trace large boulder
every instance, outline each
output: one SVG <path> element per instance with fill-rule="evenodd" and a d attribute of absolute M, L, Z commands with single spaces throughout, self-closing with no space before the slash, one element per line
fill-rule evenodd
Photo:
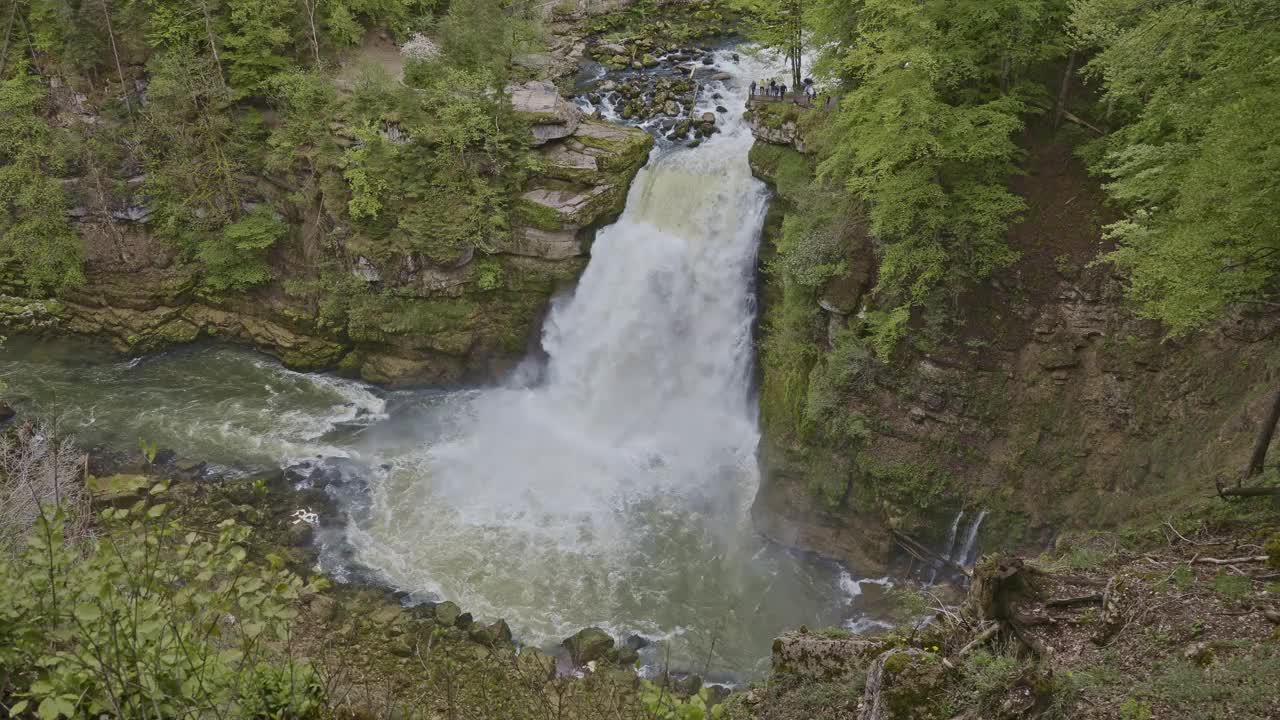
<path fill-rule="evenodd" d="M 597 627 L 589 627 L 564 640 L 561 644 L 569 651 L 573 663 L 580 666 L 603 657 L 614 647 L 614 640 L 607 632 Z"/>
<path fill-rule="evenodd" d="M 875 642 L 856 636 L 799 632 L 791 632 L 775 639 L 772 648 L 772 669 L 775 674 L 794 676 L 812 682 L 827 682 L 842 681 L 864 675 L 877 647 Z"/>
<path fill-rule="evenodd" d="M 460 609 L 457 604 L 450 601 L 445 601 L 436 605 L 434 609 L 434 617 L 437 624 L 446 627 L 453 626 L 458 620 L 462 614 Z"/>
<path fill-rule="evenodd" d="M 528 117 L 532 125 L 534 144 L 539 145 L 572 135 L 577 128 L 581 118 L 581 111 L 573 104 L 563 99 L 554 84 L 547 81 L 532 80 L 522 85 L 507 87 L 514 110 Z"/>

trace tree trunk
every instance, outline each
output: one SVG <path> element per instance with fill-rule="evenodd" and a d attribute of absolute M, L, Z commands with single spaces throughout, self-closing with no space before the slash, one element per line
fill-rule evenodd
<path fill-rule="evenodd" d="M 319 50 L 318 36 L 315 16 L 319 0 L 305 0 L 305 4 L 307 12 L 310 32 L 310 39 L 317 68 L 319 68 L 321 61 Z"/>
<path fill-rule="evenodd" d="M 17 7 L 17 3 L 15 2 L 11 5 L 11 10 L 6 28 L 3 49 L 0 49 L 0 78 L 3 78 L 7 65 L 7 60 L 13 28 L 16 17 Z"/>
<path fill-rule="evenodd" d="M 115 39 L 111 17 L 111 9 L 105 0 L 101 0 L 101 6 L 104 14 L 104 18 L 109 37 L 114 61 L 127 109 L 132 118 L 133 113 L 129 89 L 126 85 L 126 82 L 120 61 L 117 44 Z"/>
<path fill-rule="evenodd" d="M 221 84 L 225 87 L 226 83 L 222 73 L 219 55 L 216 44 L 207 3 L 205 0 L 201 0 L 200 4 L 202 10 L 207 39 L 219 78 Z"/>
<path fill-rule="evenodd" d="M 1280 388 L 1274 393 L 1269 413 L 1260 428 L 1255 442 L 1245 477 L 1250 478 L 1256 476 L 1262 472 L 1267 453 L 1272 440 L 1277 423 L 1280 419 Z"/>
<path fill-rule="evenodd" d="M 1073 49 L 1069 54 L 1066 68 L 1062 78 L 1053 125 L 1055 132 L 1060 126 L 1066 110 L 1066 101 L 1068 93 L 1071 76 L 1073 71 L 1076 58 L 1076 51 Z"/>

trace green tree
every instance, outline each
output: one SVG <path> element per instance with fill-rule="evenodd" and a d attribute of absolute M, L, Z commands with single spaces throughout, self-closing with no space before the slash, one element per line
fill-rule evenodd
<path fill-rule="evenodd" d="M 16 264 L 16 275 L 31 294 L 38 295 L 83 283 L 81 241 L 69 225 L 65 193 L 55 175 L 62 167 L 63 161 L 59 154 L 61 144 L 42 116 L 47 94 L 39 78 L 29 73 L 25 64 L 19 62 L 11 71 L 10 77 L 0 82 L 0 267 Z"/>
<path fill-rule="evenodd" d="M 275 75 L 286 70 L 292 64 L 284 53 L 288 51 L 292 33 L 286 23 L 292 14 L 288 5 L 277 0 L 227 0 L 227 30 L 222 36 L 226 47 L 225 60 L 228 64 L 228 79 L 240 96 L 260 94 Z"/>
<path fill-rule="evenodd" d="M 846 37 L 826 65 L 848 89 L 834 119 L 830 154 L 819 165 L 820 178 L 838 184 L 866 201 L 871 231 L 878 241 L 881 256 L 876 290 L 882 311 L 870 316 L 874 344 L 884 356 L 905 332 L 910 307 L 928 304 L 939 289 L 954 292 L 1017 258 L 1004 239 L 1008 226 L 1024 205 L 1006 186 L 1021 153 L 1014 139 L 1029 105 L 1043 90 L 1023 78 L 1031 63 L 1061 53 L 1060 8 L 1051 0 L 1006 0 L 956 3 L 939 0 L 865 0 L 856 14 L 829 12 L 823 16 L 828 22 L 853 24 L 822 27 L 820 38 Z"/>
<path fill-rule="evenodd" d="M 1107 178 L 1106 191 L 1127 213 L 1106 230 L 1119 247 L 1104 258 L 1122 270 L 1128 278 L 1128 293 L 1144 315 L 1163 321 L 1173 334 L 1184 334 L 1217 318 L 1233 305 L 1269 307 L 1280 268 L 1280 239 L 1274 231 L 1274 219 L 1280 212 L 1280 154 L 1280 82 L 1274 58 L 1280 57 L 1280 17 L 1273 2 L 1254 0 L 1226 3 L 1209 1 L 1079 0 L 1072 6 L 1072 27 L 1081 46 L 1098 50 L 1083 70 L 1085 77 L 1100 81 L 1118 129 L 1098 142 L 1092 167 Z"/>
<path fill-rule="evenodd" d="M 265 283 L 271 279 L 268 252 L 280 240 L 286 236 L 288 227 L 283 220 L 277 217 L 268 205 L 258 205 L 253 210 L 206 239 L 200 245 L 196 255 L 205 267 L 205 283 L 215 291 L 240 290 Z"/>
<path fill-rule="evenodd" d="M 476 249 L 491 250 L 509 230 L 508 215 L 512 194 L 535 165 L 528 147 L 528 129 L 511 109 L 508 99 L 495 91 L 496 79 L 484 72 L 472 72 L 437 64 L 424 87 L 392 89 L 386 80 L 359 88 L 349 107 L 363 116 L 356 132 L 358 142 L 342 154 L 343 173 L 351 193 L 346 209 L 361 233 L 385 252 L 404 251 L 418 253 L 431 262 L 447 266 L 464 260 Z"/>
<path fill-rule="evenodd" d="M 748 37 L 764 46 L 775 49 L 786 56 L 792 77 L 792 87 L 798 90 L 804 77 L 803 64 L 808 28 L 808 15 L 811 11 L 810 0 L 733 0 L 733 6 L 742 13 Z M 834 3 L 831 5 L 844 5 L 844 3 Z"/>

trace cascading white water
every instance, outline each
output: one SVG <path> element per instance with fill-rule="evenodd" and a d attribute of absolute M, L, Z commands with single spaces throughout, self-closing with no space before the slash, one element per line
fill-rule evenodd
<path fill-rule="evenodd" d="M 961 509 L 954 518 L 949 530 L 947 540 L 942 549 L 941 557 L 955 562 L 956 547 L 955 547 L 959 525 L 965 514 L 965 510 Z M 936 561 L 931 569 L 928 584 L 933 584 L 936 580 L 941 563 Z"/>
<path fill-rule="evenodd" d="M 478 615 L 505 617 L 532 641 L 549 641 L 589 624 L 687 641 L 674 651 L 702 664 L 701 653 L 714 644 L 726 667 L 761 657 L 773 631 L 809 616 L 815 622 L 838 608 L 838 577 L 828 569 L 764 546 L 751 532 L 747 511 L 756 489 L 757 414 L 751 392 L 754 257 L 769 193 L 752 175 L 746 157 L 753 139 L 743 120 L 747 84 L 769 68 L 748 56 L 736 62 L 724 51 L 716 64 L 734 79 L 704 84 L 698 114 L 724 105 L 719 133 L 697 148 L 659 151 L 636 179 L 620 221 L 601 231 L 574 296 L 555 306 L 544 328 L 543 343 L 548 359 L 544 382 L 532 387 L 506 387 L 456 396 L 445 403 L 449 429 L 420 452 L 400 459 L 375 487 L 372 512 L 350 530 L 359 561 L 384 573 L 391 583 L 455 600 Z"/>
<path fill-rule="evenodd" d="M 767 668 L 770 642 L 778 631 L 804 623 L 814 628 L 851 621 L 848 599 L 861 588 L 836 566 L 764 543 L 751 529 L 747 511 L 756 490 L 756 412 L 751 391 L 754 254 L 768 195 L 747 167 L 751 135 L 742 120 L 747 84 L 776 74 L 782 66 L 721 52 L 716 67 L 732 79 L 704 84 L 696 114 L 724 106 L 719 133 L 698 147 L 660 150 L 634 183 L 623 218 L 600 233 L 577 291 L 557 304 L 543 329 L 548 362 L 538 384 L 463 391 L 383 391 L 356 381 L 293 372 L 241 348 L 194 347 L 129 363 L 42 343 L 10 342 L 0 353 L 0 379 L 61 413 L 79 436 L 130 448 L 141 437 L 191 458 L 262 469 L 336 457 L 353 480 L 340 488 L 351 517 L 346 534 L 353 556 L 337 543 L 330 545 L 325 568 L 341 573 L 363 565 L 391 584 L 421 596 L 453 600 L 480 619 L 506 618 L 524 642 L 549 645 L 588 625 L 670 641 L 651 660 L 685 668 L 748 672 Z"/>
<path fill-rule="evenodd" d="M 952 559 L 962 565 L 966 566 L 973 563 L 976 559 L 976 544 L 977 536 L 983 521 L 989 512 L 983 508 L 969 527 L 964 544 L 957 555 L 952 558 Z"/>

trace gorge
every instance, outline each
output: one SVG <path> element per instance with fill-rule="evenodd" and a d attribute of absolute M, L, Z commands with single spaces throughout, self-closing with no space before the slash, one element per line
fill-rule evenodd
<path fill-rule="evenodd" d="M 1242 47 L 1276 50 L 1280 29 L 1263 5 L 1082 0 L 808 2 L 804 0 L 302 0 L 289 6 L 253 0 L 102 2 L 23 0 L 10 7 L 0 69 L 0 574 L 0 716 L 748 720 L 937 720 L 1195 717 L 1268 718 L 1280 712 L 1278 473 L 1271 449 L 1280 408 L 1272 236 L 1276 84 Z"/>

